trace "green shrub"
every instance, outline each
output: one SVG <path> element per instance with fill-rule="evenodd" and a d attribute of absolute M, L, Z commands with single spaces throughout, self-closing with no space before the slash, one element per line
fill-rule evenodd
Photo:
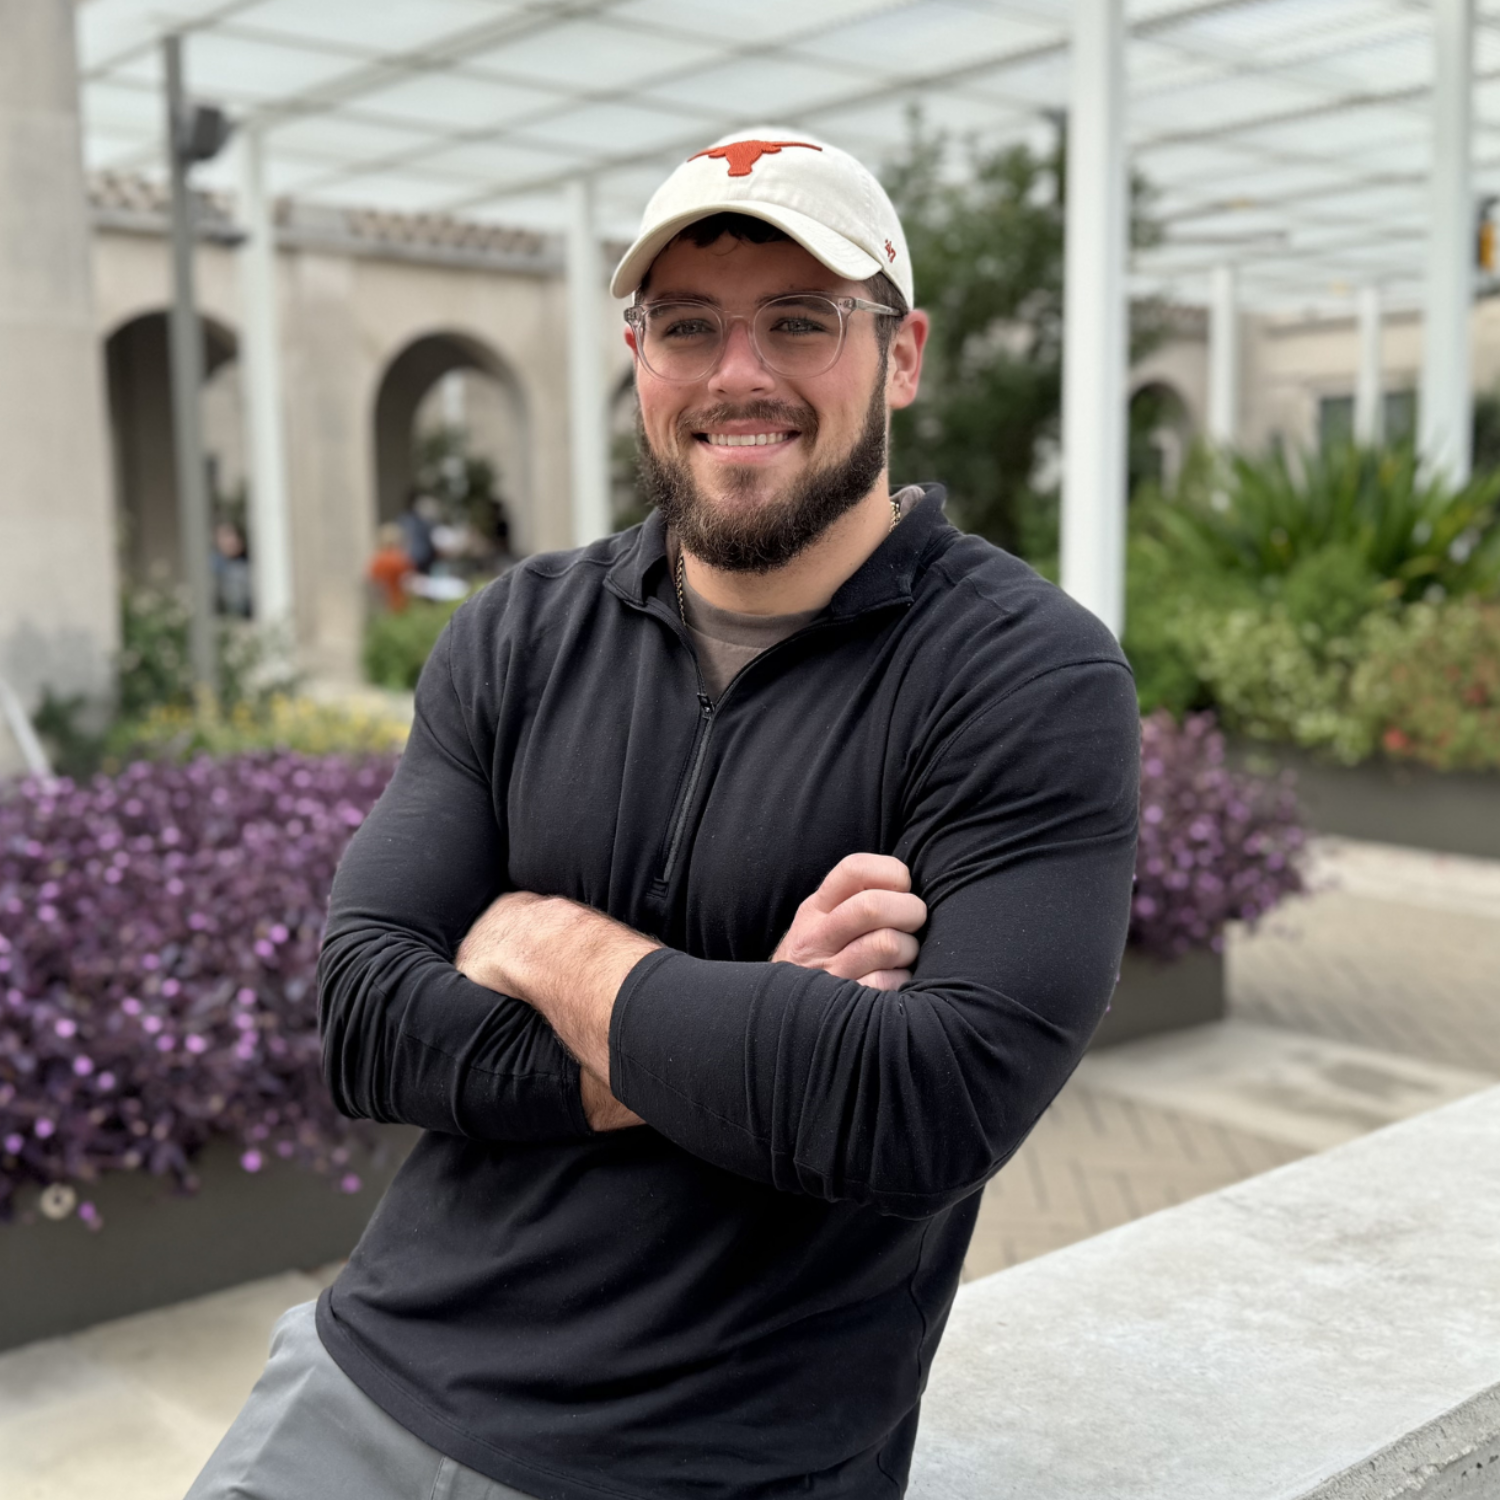
<path fill-rule="evenodd" d="M 422 667 L 459 602 L 437 603 L 413 599 L 403 611 L 374 614 L 367 625 L 363 645 L 363 665 L 366 679 L 376 685 L 398 691 L 414 689 Z"/>
<path fill-rule="evenodd" d="M 118 684 L 117 712 L 124 719 L 137 720 L 159 706 L 190 707 L 195 697 L 189 646 L 190 609 L 182 592 L 172 588 L 140 587 L 123 590 L 121 602 L 121 648 L 117 658 Z M 220 698 L 225 707 L 294 690 L 295 678 L 285 665 L 286 653 L 268 632 L 242 621 L 215 620 Z"/>
<path fill-rule="evenodd" d="M 1440 606 L 1417 605 L 1405 611 L 1399 625 L 1380 631 L 1351 675 L 1350 696 L 1354 713 L 1363 719 L 1387 756 L 1415 761 L 1443 770 L 1500 770 L 1500 602 L 1463 600 Z"/>
<path fill-rule="evenodd" d="M 1318 621 L 1330 635 L 1351 628 L 1362 591 L 1368 586 L 1370 607 L 1389 600 L 1413 601 L 1493 592 L 1500 584 L 1500 474 L 1482 474 L 1457 490 L 1421 476 L 1417 456 L 1409 446 L 1381 449 L 1342 446 L 1292 459 L 1280 451 L 1256 459 L 1237 454 L 1223 461 L 1201 456 L 1189 466 L 1174 503 L 1164 508 L 1160 522 L 1185 560 L 1203 570 L 1254 580 L 1274 595 L 1293 590 L 1289 608 Z M 1331 578 L 1338 580 L 1337 622 L 1320 607 L 1319 588 Z"/>
<path fill-rule="evenodd" d="M 1295 744 L 1352 765 L 1373 753 L 1376 739 L 1367 718 L 1354 710 L 1350 696 L 1351 676 L 1366 651 L 1370 623 L 1362 623 L 1354 636 L 1327 638 L 1314 626 L 1295 621 L 1280 602 L 1222 612 L 1200 607 L 1183 613 L 1176 626 L 1179 642 L 1229 731 L 1255 739 Z"/>
<path fill-rule="evenodd" d="M 285 751 L 315 755 L 383 753 L 400 749 L 406 740 L 407 727 L 393 716 L 348 705 L 317 702 L 307 698 L 276 694 L 254 703 L 244 700 L 225 711 L 208 699 L 191 706 L 158 705 L 139 718 L 117 720 L 105 737 L 101 766 L 112 774 L 130 760 L 186 759 L 202 753 L 220 757 L 264 750 Z"/>
<path fill-rule="evenodd" d="M 1213 700 L 1198 670 L 1195 653 L 1183 632 L 1184 616 L 1212 609 L 1255 608 L 1261 597 L 1251 581 L 1220 572 L 1184 550 L 1162 518 L 1172 504 L 1153 489 L 1144 487 L 1130 507 L 1127 548 L 1125 632 L 1122 644 L 1135 674 L 1138 695 L 1144 715 L 1164 708 L 1179 717 L 1190 710 L 1211 706 Z"/>

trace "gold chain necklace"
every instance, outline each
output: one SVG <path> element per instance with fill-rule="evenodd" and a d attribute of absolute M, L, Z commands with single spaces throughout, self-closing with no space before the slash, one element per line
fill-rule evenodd
<path fill-rule="evenodd" d="M 686 629 L 688 626 L 685 599 L 685 549 L 679 548 L 675 577 L 676 593 L 680 617 Z M 891 516 L 887 534 L 893 531 L 902 518 L 901 501 L 894 495 L 891 499 Z"/>

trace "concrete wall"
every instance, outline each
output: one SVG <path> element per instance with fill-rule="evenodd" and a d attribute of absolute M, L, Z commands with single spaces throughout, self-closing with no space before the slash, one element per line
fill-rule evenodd
<path fill-rule="evenodd" d="M 0 670 L 31 709 L 46 685 L 63 694 L 98 695 L 109 688 L 109 657 L 116 644 L 116 579 L 101 365 L 94 313 L 73 46 L 71 0 L 0 0 L 0 203 L 12 208 L 0 217 Z M 0 770 L 17 765 L 8 736 L 0 735 Z"/>
<path fill-rule="evenodd" d="M 1499 1087 L 961 1288 L 926 1392 L 909 1496 L 913 1500 L 1388 1500 L 1396 1497 L 1494 1496 L 1500 1487 L 1500 1096 Z"/>

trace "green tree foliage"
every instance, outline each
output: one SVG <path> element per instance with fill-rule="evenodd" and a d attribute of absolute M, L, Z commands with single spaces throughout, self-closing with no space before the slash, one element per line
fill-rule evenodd
<path fill-rule="evenodd" d="M 416 436 L 413 455 L 414 485 L 419 492 L 436 497 L 443 507 L 445 520 L 455 524 L 468 523 L 487 542 L 506 541 L 506 513 L 497 468 L 487 459 L 471 451 L 469 432 L 464 428 L 444 425 L 431 428 Z"/>
<path fill-rule="evenodd" d="M 1000 544 L 1036 558 L 1056 549 L 1056 496 L 1043 471 L 1047 453 L 1059 440 L 1062 359 L 1065 159 L 1061 144 L 1041 153 L 1026 145 L 986 148 L 969 144 L 965 171 L 951 175 L 946 169 L 954 148 L 946 134 L 929 131 L 913 113 L 907 144 L 885 172 L 885 183 L 905 227 L 919 301 L 934 318 L 919 402 L 894 416 L 893 480 L 938 479 L 948 487 L 954 520 Z M 1134 236 L 1138 244 L 1151 240 L 1144 186 L 1136 184 Z M 1136 320 L 1136 352 L 1154 335 L 1154 317 Z"/>

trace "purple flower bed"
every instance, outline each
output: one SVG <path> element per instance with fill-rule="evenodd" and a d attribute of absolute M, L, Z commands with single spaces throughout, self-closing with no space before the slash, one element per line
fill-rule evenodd
<path fill-rule="evenodd" d="M 1288 895 L 1304 889 L 1298 861 L 1307 840 L 1291 784 L 1238 773 L 1226 768 L 1223 739 L 1211 714 L 1188 715 L 1180 726 L 1164 711 L 1143 720 L 1140 837 L 1129 944 L 1159 958 L 1174 958 L 1201 948 L 1221 949 L 1225 924 L 1231 920 L 1256 921 Z"/>
<path fill-rule="evenodd" d="M 395 759 L 259 753 L 183 764 L 142 762 L 88 785 L 22 783 L 0 796 L 0 1217 L 10 1214 L 16 1189 L 27 1181 L 48 1186 L 42 1210 L 57 1218 L 74 1211 L 94 1226 L 99 1213 L 76 1193 L 105 1170 L 146 1170 L 194 1187 L 191 1158 L 213 1134 L 238 1138 L 247 1172 L 282 1157 L 328 1172 L 346 1192 L 359 1189 L 347 1162 L 362 1128 L 336 1114 L 320 1077 L 314 972 L 333 872 L 345 844 L 388 782 Z"/>
<path fill-rule="evenodd" d="M 321 1080 L 314 973 L 332 875 L 343 848 L 388 782 L 396 757 L 351 758 L 264 752 L 185 764 L 142 762 L 86 785 L 21 783 L 0 796 L 0 1218 L 26 1181 L 43 1186 L 42 1211 L 100 1224 L 86 1184 L 112 1169 L 169 1174 L 191 1189 L 193 1156 L 214 1134 L 238 1140 L 247 1172 L 280 1158 L 312 1166 L 351 1192 L 350 1149 L 366 1128 L 337 1115 Z M 1160 714 L 1144 722 L 1140 844 L 1130 943 L 1159 957 L 1220 944 L 1226 920 L 1254 920 L 1302 885 L 1296 861 L 1304 840 L 1290 788 L 1229 772 L 1211 716 L 1189 717 L 1181 727 Z"/>

